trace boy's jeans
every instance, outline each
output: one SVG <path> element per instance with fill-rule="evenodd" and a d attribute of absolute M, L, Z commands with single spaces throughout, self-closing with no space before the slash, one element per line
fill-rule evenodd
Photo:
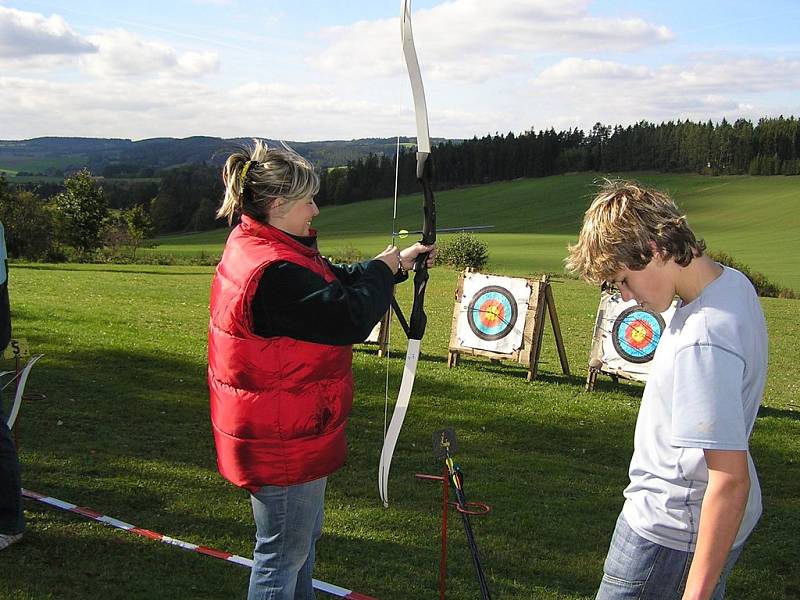
<path fill-rule="evenodd" d="M 683 593 L 693 554 L 668 548 L 644 539 L 632 530 L 620 513 L 605 562 L 603 578 L 595 600 L 657 600 L 680 599 Z M 725 592 L 726 581 L 740 554 L 743 546 L 732 549 L 723 568 L 720 579 L 711 600 L 723 600 Z"/>

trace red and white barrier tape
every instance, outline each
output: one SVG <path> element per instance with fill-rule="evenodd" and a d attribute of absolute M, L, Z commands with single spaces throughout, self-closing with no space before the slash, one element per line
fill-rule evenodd
<path fill-rule="evenodd" d="M 160 533 L 139 527 L 100 513 L 88 508 L 83 507 L 32 491 L 23 489 L 22 494 L 23 496 L 66 511 L 72 512 L 119 529 L 184 549 L 202 554 L 251 568 L 253 563 L 252 559 L 173 538 Z M 313 579 L 314 589 L 330 595 L 351 600 L 375 600 L 375 598 L 319 580 Z"/>

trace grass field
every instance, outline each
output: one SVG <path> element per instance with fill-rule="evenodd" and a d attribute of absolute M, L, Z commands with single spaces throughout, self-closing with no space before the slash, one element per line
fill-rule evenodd
<path fill-rule="evenodd" d="M 392 465 L 388 511 L 378 502 L 376 479 L 384 422 L 386 363 L 367 345 L 355 349 L 356 401 L 349 429 L 350 453 L 347 465 L 329 480 L 325 532 L 318 546 L 317 578 L 385 600 L 429 599 L 437 596 L 439 487 L 414 480 L 413 473 L 437 473 L 441 467 L 431 456 L 431 433 L 451 425 L 458 435 L 468 496 L 492 505 L 492 513 L 472 521 L 494 598 L 579 600 L 593 597 L 625 483 L 641 386 L 601 379 L 595 393 L 582 392 L 598 292 L 577 280 L 556 280 L 552 286 L 573 376 L 562 376 L 549 327 L 545 333 L 539 379 L 528 383 L 521 367 L 465 358 L 455 370 L 446 368 L 446 353 L 457 273 L 441 268 L 432 271 L 427 300 L 429 322 L 411 405 Z M 205 385 L 207 309 L 211 267 L 176 267 L 13 264 L 10 285 L 16 336 L 27 338 L 32 351 L 46 353 L 34 370 L 28 387 L 48 399 L 25 402 L 19 424 L 24 486 L 173 537 L 248 556 L 254 533 L 246 494 L 223 481 L 216 472 Z M 161 598 L 219 599 L 244 598 L 248 573 L 241 567 L 140 538 L 27 500 L 28 533 L 0 558 L 0 598 L 17 600 Z M 800 335 L 797 300 L 763 299 L 771 339 L 769 384 L 751 444 L 764 492 L 764 515 L 729 585 L 730 599 L 775 600 L 800 597 L 800 412 L 796 341 Z M 459 520 L 450 522 L 448 599 L 455 600 L 479 597 Z M 399 386 L 404 345 L 395 325 L 388 371 L 392 400 Z M 531 250 L 528 263 L 506 268 L 495 253 L 494 264 L 499 271 L 542 271 L 549 263 Z M 324 230 L 338 228 L 343 211 L 331 209 Z M 508 241 L 539 239 L 507 231 Z M 401 304 L 408 305 L 409 285 L 401 287 Z M 377 201 L 359 209 L 359 215 L 381 206 Z M 542 238 L 567 239 L 568 230 Z M 463 220 L 493 221 L 470 213 Z M 444 207 L 444 223 L 457 212 Z"/>
<path fill-rule="evenodd" d="M 513 275 L 525 275 L 541 271 L 560 273 L 566 245 L 575 239 L 599 174 L 578 174 L 498 183 L 446 191 L 436 194 L 439 227 L 453 227 L 473 225 L 494 225 L 492 232 L 475 234 L 488 243 L 490 258 L 487 270 Z M 800 181 L 792 177 L 714 177 L 636 173 L 632 177 L 672 193 L 688 216 L 690 224 L 707 242 L 711 250 L 723 251 L 779 284 L 800 291 L 800 270 L 795 266 L 800 252 Z M 387 244 L 391 227 L 392 200 L 384 199 L 341 206 L 323 207 L 314 225 L 320 230 L 322 252 L 336 254 L 350 248 L 356 248 L 366 256 L 374 255 Z M 155 253 L 220 254 L 228 230 L 157 238 Z M 398 207 L 397 229 L 417 230 L 421 225 L 420 195 L 401 197 Z"/>
<path fill-rule="evenodd" d="M 53 158 L 41 157 L 37 158 L 33 158 L 26 156 L 4 156 L 0 165 L 0 172 L 4 172 L 12 176 L 21 171 L 36 173 L 52 168 L 61 170 L 77 164 L 85 164 L 87 161 L 87 156 L 83 154 L 67 154 Z"/>

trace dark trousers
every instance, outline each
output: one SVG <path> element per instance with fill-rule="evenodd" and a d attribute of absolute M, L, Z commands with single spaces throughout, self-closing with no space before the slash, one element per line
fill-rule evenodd
<path fill-rule="evenodd" d="M 11 433 L 6 424 L 2 409 L 2 398 L 0 398 L 0 534 L 15 534 L 22 533 L 24 526 L 24 519 L 22 507 L 20 469 L 17 450 L 12 439 Z"/>

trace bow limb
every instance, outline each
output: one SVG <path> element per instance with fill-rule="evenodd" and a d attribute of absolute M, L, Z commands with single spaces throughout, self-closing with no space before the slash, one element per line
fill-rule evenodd
<path fill-rule="evenodd" d="M 416 123 L 417 142 L 416 165 L 416 176 L 423 190 L 423 208 L 424 216 L 421 242 L 427 246 L 436 242 L 436 216 L 434 196 L 431 183 L 431 164 L 428 159 L 431 152 L 427 107 L 421 73 L 414 43 L 411 22 L 410 0 L 403 0 L 402 6 L 401 29 L 403 52 L 409 75 L 413 95 Z M 417 256 L 415 263 L 415 298 L 410 321 L 414 322 L 414 308 L 421 312 L 424 299 L 424 284 L 427 280 L 427 253 Z M 409 337 L 420 340 L 424 334 L 424 323 L 415 330 L 412 325 Z M 422 279 L 417 276 L 424 275 Z"/>
<path fill-rule="evenodd" d="M 417 255 L 414 268 L 414 298 L 407 332 L 409 340 L 403 376 L 397 402 L 385 438 L 381 454 L 378 477 L 379 493 L 384 506 L 388 508 L 388 478 L 393 455 L 408 408 L 416 372 L 422 338 L 426 327 L 427 319 L 424 309 L 424 299 L 429 277 L 427 266 L 428 253 Z M 430 245 L 436 242 L 436 219 L 434 198 L 431 182 L 429 157 L 431 150 L 426 103 L 423 84 L 412 33 L 410 0 L 402 0 L 401 31 L 403 51 L 413 94 L 416 121 L 417 141 L 416 170 L 417 178 L 423 189 L 423 206 L 424 216 L 422 232 L 422 244 Z"/>
<path fill-rule="evenodd" d="M 420 340 L 409 339 L 407 354 L 400 389 L 394 411 L 389 425 L 381 452 L 378 482 L 380 497 L 385 507 L 388 507 L 388 478 L 392 459 L 401 428 L 405 418 L 409 404 L 418 362 L 420 346 Z"/>

